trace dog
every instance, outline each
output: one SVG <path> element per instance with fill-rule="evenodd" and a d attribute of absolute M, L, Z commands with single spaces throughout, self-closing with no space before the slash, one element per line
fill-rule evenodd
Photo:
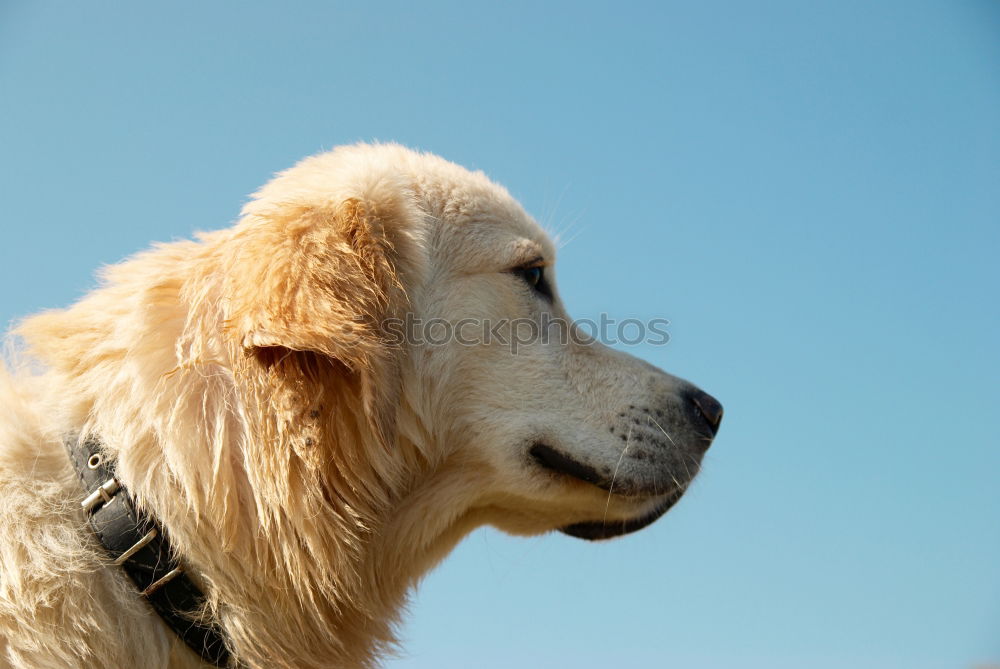
<path fill-rule="evenodd" d="M 87 513 L 124 495 L 142 518 L 168 542 L 162 549 L 197 594 L 195 610 L 178 612 L 189 624 L 206 626 L 225 646 L 215 665 L 254 668 L 370 667 L 394 647 L 393 629 L 410 588 L 469 532 L 486 524 L 519 536 L 558 530 L 583 539 L 606 539 L 644 528 L 666 512 L 686 490 L 721 422 L 722 406 L 691 384 L 567 328 L 556 336 L 520 337 L 522 326 L 570 322 L 556 289 L 554 244 L 508 193 L 481 173 L 394 144 L 359 144 L 305 159 L 254 194 L 234 227 L 155 247 L 103 271 L 101 286 L 72 306 L 28 317 L 12 331 L 18 344 L 0 378 L 0 665 L 10 667 L 205 667 L 214 662 L 154 609 L 98 539 Z M 87 489 L 86 468 L 112 471 L 102 489 Z M 70 455 L 89 444 L 78 470 Z"/>

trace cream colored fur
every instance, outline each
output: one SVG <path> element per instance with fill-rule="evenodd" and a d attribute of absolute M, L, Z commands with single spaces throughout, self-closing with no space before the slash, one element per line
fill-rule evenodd
<path fill-rule="evenodd" d="M 101 286 L 74 306 L 29 317 L 15 330 L 23 345 L 0 380 L 0 667 L 190 667 L 201 663 L 141 600 L 122 572 L 109 565 L 78 507 L 82 494 L 61 444 L 66 434 L 99 434 L 124 486 L 167 528 L 180 558 L 208 596 L 205 614 L 219 620 L 236 658 L 248 668 L 368 667 L 393 646 L 393 627 L 410 588 L 466 534 L 484 523 L 525 535 L 588 521 L 625 521 L 648 513 L 689 482 L 701 453 L 691 450 L 658 459 L 627 456 L 613 429 L 629 405 L 669 403 L 684 382 L 599 345 L 532 343 L 513 355 L 502 345 L 389 346 L 382 331 L 384 320 L 411 313 L 426 318 L 536 318 L 544 309 L 565 316 L 561 302 L 541 303 L 509 270 L 542 257 L 551 282 L 555 251 L 548 238 L 502 187 L 439 158 L 390 145 L 357 145 L 307 159 L 257 192 L 235 227 L 151 249 L 105 271 Z M 614 466 L 619 493 L 537 466 L 527 450 L 541 439 L 604 471 Z M 683 419 L 671 414 L 663 433 L 684 439 Z M 628 493 L 635 481 L 652 481 L 653 492 Z"/>

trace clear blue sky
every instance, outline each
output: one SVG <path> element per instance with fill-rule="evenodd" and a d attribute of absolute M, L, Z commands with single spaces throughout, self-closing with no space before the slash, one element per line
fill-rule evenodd
<path fill-rule="evenodd" d="M 673 512 L 643 533 L 599 546 L 560 536 L 514 540 L 490 529 L 475 533 L 422 584 L 402 632 L 406 653 L 392 669 L 672 667 L 686 669 L 963 669 L 1000 660 L 1000 337 L 1000 4 L 986 0 L 943 0 L 590 3 L 4 2 L 0 6 L 0 275 L 3 323 L 45 307 L 66 305 L 93 284 L 92 271 L 157 241 L 180 238 L 233 221 L 247 193 L 302 156 L 356 140 L 395 140 L 484 170 L 569 241 L 560 252 L 561 293 L 576 317 L 663 317 L 672 320 L 670 345 L 632 351 L 709 389 L 726 404 L 726 419 L 697 485 Z"/>

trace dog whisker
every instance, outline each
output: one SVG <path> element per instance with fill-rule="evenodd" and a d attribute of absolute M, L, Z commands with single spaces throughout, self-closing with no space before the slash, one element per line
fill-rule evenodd
<path fill-rule="evenodd" d="M 630 443 L 631 433 L 632 431 L 630 426 L 626 437 L 626 441 L 616 465 L 608 491 L 602 524 L 606 524 L 607 515 L 609 510 L 610 504 L 612 497 L 614 486 L 620 466 L 627 451 Z"/>
<path fill-rule="evenodd" d="M 650 415 L 648 417 L 656 426 L 667 438 L 675 447 L 676 443 L 666 430 L 654 419 Z"/>

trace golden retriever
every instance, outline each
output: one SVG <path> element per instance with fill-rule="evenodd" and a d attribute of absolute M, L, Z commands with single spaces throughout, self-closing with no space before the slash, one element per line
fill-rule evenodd
<path fill-rule="evenodd" d="M 169 535 L 174 552 L 205 598 L 197 616 L 220 629 L 234 666 L 261 668 L 369 667 L 393 647 L 393 627 L 410 588 L 472 529 L 487 524 L 521 536 L 556 530 L 594 540 L 636 531 L 665 513 L 690 483 L 721 419 L 721 405 L 691 384 L 570 330 L 548 337 L 541 326 L 570 322 L 555 288 L 555 246 L 510 195 L 480 173 L 395 145 L 362 144 L 311 157 L 279 175 L 252 197 L 235 227 L 160 246 L 104 270 L 101 286 L 71 307 L 28 317 L 14 331 L 20 343 L 0 381 L 0 665 L 14 667 L 189 667 L 206 665 L 153 611 L 96 540 L 79 502 L 86 494 L 71 467 L 63 442 L 96 436 L 122 487 Z"/>

